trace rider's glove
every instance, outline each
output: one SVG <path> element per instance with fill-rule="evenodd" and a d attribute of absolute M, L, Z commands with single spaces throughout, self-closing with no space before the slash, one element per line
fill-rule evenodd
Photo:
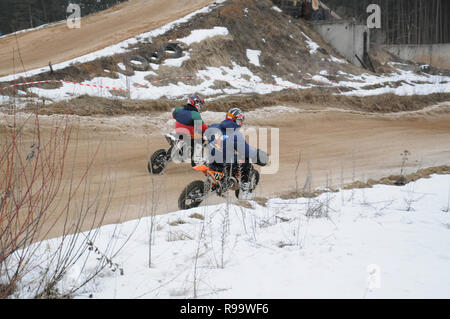
<path fill-rule="evenodd" d="M 266 152 L 259 150 L 258 151 L 257 162 L 256 164 L 260 166 L 266 166 L 268 164 L 269 160 L 269 156 Z"/>
<path fill-rule="evenodd" d="M 206 135 L 203 135 L 202 141 L 202 145 L 205 146 L 209 143 L 209 141 Z"/>

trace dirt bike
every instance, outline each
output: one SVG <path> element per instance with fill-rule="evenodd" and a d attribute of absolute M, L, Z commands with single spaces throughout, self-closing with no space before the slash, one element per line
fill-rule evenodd
<path fill-rule="evenodd" d="M 168 150 L 162 149 L 158 150 L 151 156 L 149 161 L 147 165 L 148 172 L 151 174 L 161 174 L 170 162 L 174 161 L 175 159 L 181 162 L 185 162 L 187 158 L 190 159 L 190 155 L 185 157 L 184 154 L 191 154 L 191 146 L 181 139 L 175 134 L 170 133 L 168 134 L 163 134 L 167 141 L 170 146 Z M 202 162 L 201 158 L 198 162 Z"/>
<path fill-rule="evenodd" d="M 151 156 L 147 166 L 149 173 L 154 174 L 160 174 L 173 159 L 176 156 L 182 155 L 186 144 L 183 140 L 181 140 L 174 134 L 163 134 L 167 141 L 170 146 L 168 150 L 160 149 L 153 153 L 153 155 Z M 190 152 L 190 145 L 186 147 L 186 151 Z"/>
<path fill-rule="evenodd" d="M 178 206 L 180 210 L 184 210 L 197 207 L 207 198 L 214 194 L 215 194 L 223 198 L 228 191 L 234 191 L 236 198 L 238 198 L 244 185 L 241 182 L 241 171 L 239 168 L 236 173 L 232 175 L 229 173 L 216 171 L 205 165 L 198 165 L 193 168 L 194 170 L 202 172 L 206 177 L 206 181 L 194 181 L 185 188 L 181 194 L 178 201 Z M 260 174 L 252 165 L 249 175 L 249 181 L 246 187 L 246 191 L 251 194 L 255 189 L 259 182 Z"/>

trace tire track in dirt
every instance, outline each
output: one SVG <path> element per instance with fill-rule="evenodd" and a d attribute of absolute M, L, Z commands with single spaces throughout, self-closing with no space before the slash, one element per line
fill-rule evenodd
<path fill-rule="evenodd" d="M 328 183 L 337 186 L 359 180 L 376 179 L 400 172 L 401 154 L 406 149 L 412 153 L 406 165 L 407 173 L 411 173 L 421 168 L 442 165 L 450 165 L 450 115 L 445 104 L 438 108 L 431 108 L 423 114 L 412 112 L 401 114 L 365 114 L 329 109 L 299 109 L 288 112 L 271 112 L 267 108 L 259 117 L 256 111 L 249 112 L 246 125 L 252 127 L 274 127 L 280 129 L 280 169 L 276 175 L 263 175 L 256 192 L 257 197 L 270 197 L 293 191 L 297 182 L 301 187 L 305 182 L 309 166 L 311 170 L 313 187 L 324 186 Z M 189 164 L 170 164 L 164 176 L 150 176 L 146 168 L 149 157 L 155 150 L 168 147 L 161 134 L 172 126 L 166 113 L 143 118 L 130 116 L 119 118 L 73 117 L 79 128 L 75 130 L 77 138 L 71 147 L 71 152 L 77 147 L 77 156 L 70 155 L 68 167 L 74 167 L 75 176 L 81 175 L 94 148 L 101 142 L 100 151 L 92 169 L 91 182 L 99 186 L 106 175 L 111 176 L 114 181 L 114 193 L 104 224 L 133 219 L 143 215 L 150 215 L 152 196 L 158 198 L 158 204 L 153 213 L 160 214 L 177 210 L 177 198 L 187 183 L 204 178 L 201 174 L 192 170 Z M 221 113 L 205 112 L 206 122 L 221 120 Z M 55 117 L 42 117 L 42 127 L 48 127 Z M 214 197 L 207 204 L 222 203 L 222 199 Z M 301 159 L 296 180 L 295 172 L 300 153 Z M 56 230 L 49 235 L 57 236 Z"/>

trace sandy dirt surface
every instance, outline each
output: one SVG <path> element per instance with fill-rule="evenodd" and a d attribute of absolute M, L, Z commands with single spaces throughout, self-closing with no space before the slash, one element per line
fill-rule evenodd
<path fill-rule="evenodd" d="M 400 154 L 406 149 L 411 153 L 406 166 L 408 174 L 422 168 L 441 165 L 450 165 L 450 104 L 442 104 L 424 111 L 404 113 L 393 115 L 379 115 L 330 109 L 322 110 L 290 108 L 288 112 L 268 112 L 271 116 L 249 112 L 247 126 L 280 128 L 280 156 L 279 171 L 275 174 L 262 176 L 256 195 L 262 197 L 271 197 L 295 190 L 296 182 L 295 171 L 301 153 L 301 160 L 297 173 L 297 184 L 303 187 L 310 165 L 313 187 L 330 185 L 337 186 L 357 180 L 365 181 L 370 178 L 379 178 L 399 173 L 402 159 Z M 94 150 L 100 147 L 89 177 L 94 185 L 114 185 L 114 191 L 104 223 L 108 224 L 152 214 L 152 197 L 159 200 L 153 212 L 159 214 L 177 210 L 177 200 L 184 187 L 194 180 L 203 179 L 202 174 L 192 170 L 189 164 L 170 164 L 164 176 L 150 176 L 146 166 L 150 155 L 158 149 L 168 147 L 161 134 L 171 126 L 170 115 L 162 114 L 144 117 L 72 118 L 75 127 L 67 166 L 76 177 L 81 176 Z M 221 113 L 206 112 L 204 116 L 207 122 L 216 121 L 222 117 Z M 43 117 L 40 122 L 44 128 L 55 121 L 55 117 Z M 221 203 L 222 199 L 215 197 L 209 200 L 208 204 Z M 50 235 L 57 236 L 57 228 Z M 79 193 L 77 200 L 82 199 Z"/>
<path fill-rule="evenodd" d="M 50 61 L 54 64 L 62 62 L 99 50 L 137 35 L 164 25 L 210 4 L 212 0 L 131 0 L 100 13 L 82 18 L 80 29 L 69 29 L 65 23 L 52 26 L 37 30 L 6 37 L 0 39 L 0 76 L 18 73 L 46 66 Z M 14 66 L 13 59 L 13 51 L 16 51 Z M 21 57 L 23 61 L 23 65 L 19 62 Z M 20 49 L 20 58 L 17 52 Z"/>

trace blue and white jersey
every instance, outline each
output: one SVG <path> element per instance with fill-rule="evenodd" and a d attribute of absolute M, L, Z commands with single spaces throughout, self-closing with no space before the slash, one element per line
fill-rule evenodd
<path fill-rule="evenodd" d="M 230 120 L 226 120 L 221 123 L 211 125 L 205 133 L 205 135 L 208 140 L 208 145 L 206 149 L 208 153 L 208 161 L 210 162 L 231 164 L 244 161 L 247 162 L 256 162 L 257 158 L 257 150 L 249 146 L 244 137 L 239 131 L 239 129 L 236 123 Z"/>

